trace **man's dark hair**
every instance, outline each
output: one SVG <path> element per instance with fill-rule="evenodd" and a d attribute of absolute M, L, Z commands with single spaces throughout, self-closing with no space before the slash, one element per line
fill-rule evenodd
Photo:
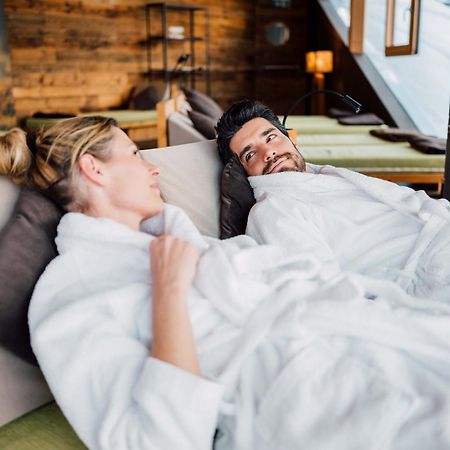
<path fill-rule="evenodd" d="M 231 140 L 236 133 L 241 129 L 244 124 L 253 119 L 261 117 L 268 121 L 285 135 L 288 136 L 288 132 L 271 109 L 259 101 L 253 100 L 243 100 L 232 105 L 221 117 L 217 125 L 217 143 L 219 155 L 224 164 L 234 155 L 229 146 Z"/>

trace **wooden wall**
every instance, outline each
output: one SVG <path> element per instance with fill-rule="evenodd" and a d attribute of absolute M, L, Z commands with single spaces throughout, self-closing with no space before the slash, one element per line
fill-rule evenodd
<path fill-rule="evenodd" d="M 12 87 L 11 72 L 6 27 L 6 18 L 4 12 L 4 1 L 0 0 L 0 128 L 7 128 L 15 124 L 16 120 L 15 115 L 14 104 L 12 94 Z"/>
<path fill-rule="evenodd" d="M 146 80 L 145 21 L 144 1 L 140 0 L 39 0 L 5 0 L 5 6 L 12 71 L 13 93 L 17 115 L 20 119 L 38 111 L 68 113 L 86 110 L 94 110 L 118 107 L 127 101 L 132 87 Z M 178 4 L 194 4 L 209 7 L 211 36 L 210 46 L 212 77 L 211 94 L 224 108 L 237 99 L 254 95 L 253 71 L 254 67 L 254 1 L 228 0 L 217 1 L 211 0 L 177 0 Z M 171 61 L 172 66 L 180 52 L 173 50 Z"/>
<path fill-rule="evenodd" d="M 273 6 L 272 0 L 256 0 L 255 11 L 256 28 L 255 33 L 255 97 L 261 100 L 273 109 L 277 114 L 284 115 L 294 101 L 308 90 L 308 80 L 305 73 L 305 53 L 309 44 L 309 30 L 310 26 L 309 19 L 310 1 L 304 0 L 291 0 L 289 8 L 279 8 Z M 271 25 L 281 23 L 285 25 L 290 36 L 284 45 L 273 45 L 267 40 L 266 35 Z M 305 107 L 303 103 L 294 113 L 301 114 L 305 112 Z"/>

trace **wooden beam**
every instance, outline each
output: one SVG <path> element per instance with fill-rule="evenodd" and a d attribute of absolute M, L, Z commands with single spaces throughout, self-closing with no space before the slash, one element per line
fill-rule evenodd
<path fill-rule="evenodd" d="M 349 41 L 349 48 L 352 53 L 358 54 L 362 54 L 364 50 L 364 27 L 365 5 L 365 0 L 351 0 L 350 13 Z"/>

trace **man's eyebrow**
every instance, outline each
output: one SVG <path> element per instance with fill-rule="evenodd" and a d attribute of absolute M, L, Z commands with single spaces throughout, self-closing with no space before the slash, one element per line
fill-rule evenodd
<path fill-rule="evenodd" d="M 264 137 L 277 129 L 274 126 L 263 131 L 260 135 L 260 137 Z M 251 145 L 250 144 L 246 146 L 245 146 L 243 150 L 239 153 L 239 158 L 241 159 L 245 153 L 251 149 Z"/>
<path fill-rule="evenodd" d="M 245 146 L 243 150 L 239 153 L 239 159 L 241 159 L 245 153 L 249 151 L 251 149 L 251 145 L 250 144 L 246 146 Z"/>
<path fill-rule="evenodd" d="M 277 130 L 276 129 L 275 127 L 270 127 L 272 128 L 269 128 L 264 131 L 260 134 L 260 137 L 264 137 L 266 136 L 273 131 Z"/>

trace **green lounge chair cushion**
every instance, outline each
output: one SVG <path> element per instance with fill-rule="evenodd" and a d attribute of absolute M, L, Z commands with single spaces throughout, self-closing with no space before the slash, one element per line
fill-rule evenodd
<path fill-rule="evenodd" d="M 30 412 L 19 418 L 5 425 L 0 428 L 0 448 L 4 450 L 85 450 L 86 448 L 77 436 L 54 401 Z"/>
<path fill-rule="evenodd" d="M 79 114 L 78 116 L 88 116 L 99 115 L 113 118 L 118 122 L 119 126 L 127 127 L 127 123 L 131 123 L 152 121 L 156 123 L 157 117 L 156 110 L 109 110 L 105 111 L 97 111 Z M 29 117 L 26 121 L 26 128 L 33 129 L 43 127 L 49 127 L 65 119 L 57 118 L 39 118 Z"/>

